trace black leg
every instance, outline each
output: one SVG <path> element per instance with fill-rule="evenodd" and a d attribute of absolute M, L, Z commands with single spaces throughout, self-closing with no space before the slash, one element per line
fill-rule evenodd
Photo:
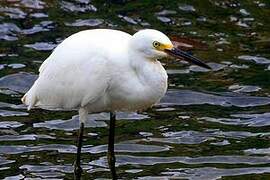
<path fill-rule="evenodd" d="M 81 149 L 82 145 L 83 133 L 84 127 L 84 123 L 80 123 L 80 127 L 78 136 L 77 145 L 77 149 L 76 160 L 74 164 L 74 178 L 75 180 L 79 180 L 81 179 L 82 169 L 80 165 Z"/>
<path fill-rule="evenodd" d="M 117 178 L 115 166 L 115 161 L 114 144 L 115 128 L 115 124 L 116 116 L 114 112 L 110 112 L 110 125 L 109 130 L 108 147 L 108 151 L 107 155 L 108 163 L 111 173 L 112 177 L 113 180 L 116 180 Z"/>

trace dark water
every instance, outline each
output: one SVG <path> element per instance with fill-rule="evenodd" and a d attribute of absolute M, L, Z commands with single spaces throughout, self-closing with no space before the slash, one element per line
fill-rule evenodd
<path fill-rule="evenodd" d="M 38 68 L 57 44 L 70 35 L 83 29 L 104 28 L 111 28 L 123 30 L 132 33 L 144 28 L 154 28 L 162 31 L 172 38 L 177 46 L 192 52 L 206 61 L 215 70 L 211 72 L 189 64 L 177 64 L 167 60 L 163 61 L 169 75 L 169 92 L 156 107 L 141 113 L 119 113 L 116 125 L 116 143 L 117 173 L 121 179 L 190 179 L 194 180 L 225 179 L 270 179 L 270 52 L 270 4 L 268 0 L 221 0 L 206 0 L 194 1 L 170 0 L 128 1 L 121 4 L 111 4 L 104 1 L 78 0 L 74 1 L 30 0 L 1 0 L 0 5 L 0 121 L 0 178 L 8 180 L 27 179 L 72 179 L 74 157 L 76 152 L 76 131 L 78 127 L 77 112 L 46 111 L 38 109 L 28 112 L 19 99 L 35 80 Z M 108 113 L 89 115 L 84 141 L 82 161 L 84 172 L 83 179 L 109 179 L 110 175 L 106 160 L 108 128 Z"/>

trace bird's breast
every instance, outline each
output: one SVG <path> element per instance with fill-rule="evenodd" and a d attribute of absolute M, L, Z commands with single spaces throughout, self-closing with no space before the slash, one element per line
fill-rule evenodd
<path fill-rule="evenodd" d="M 111 106 L 112 110 L 123 111 L 131 111 L 142 110 L 150 107 L 159 101 L 163 97 L 166 92 L 167 88 L 167 75 L 165 70 L 158 61 L 157 64 L 153 64 L 145 66 L 138 70 L 138 69 L 132 72 L 124 73 L 119 76 L 113 84 L 115 85 L 111 87 L 110 92 L 110 98 Z"/>

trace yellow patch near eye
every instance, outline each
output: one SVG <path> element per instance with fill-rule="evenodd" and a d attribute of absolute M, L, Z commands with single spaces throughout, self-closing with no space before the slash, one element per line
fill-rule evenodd
<path fill-rule="evenodd" d="M 171 49 L 173 48 L 173 45 L 171 44 L 161 44 L 159 47 L 160 50 Z"/>
<path fill-rule="evenodd" d="M 171 48 L 172 50 L 173 46 L 172 44 L 163 44 L 157 41 L 154 41 L 153 43 L 153 47 L 160 51 L 164 51 L 166 49 L 170 50 Z"/>

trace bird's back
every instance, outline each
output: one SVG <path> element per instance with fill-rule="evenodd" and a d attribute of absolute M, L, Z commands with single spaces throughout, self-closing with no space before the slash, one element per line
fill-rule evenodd
<path fill-rule="evenodd" d="M 39 70 L 41 73 L 45 69 L 50 62 L 54 61 L 58 63 L 62 62 L 66 65 L 68 61 L 74 62 L 78 62 L 79 59 L 84 59 L 87 55 L 87 59 L 89 55 L 111 54 L 124 49 L 126 44 L 131 37 L 129 34 L 121 31 L 105 29 L 96 29 L 92 30 L 87 30 L 76 33 L 72 35 L 67 38 L 55 48 L 51 55 L 47 58 L 41 66 Z"/>
<path fill-rule="evenodd" d="M 72 35 L 59 44 L 48 58 L 44 61 L 39 70 L 41 74 L 32 87 L 23 98 L 24 103 L 30 108 L 35 105 L 46 108 L 56 108 L 73 109 L 85 105 L 90 102 L 93 102 L 103 96 L 107 88 L 110 77 L 108 73 L 110 70 L 111 61 L 120 56 L 125 54 L 131 35 L 120 31 L 114 30 L 99 29 L 95 30 L 86 30 Z"/>

